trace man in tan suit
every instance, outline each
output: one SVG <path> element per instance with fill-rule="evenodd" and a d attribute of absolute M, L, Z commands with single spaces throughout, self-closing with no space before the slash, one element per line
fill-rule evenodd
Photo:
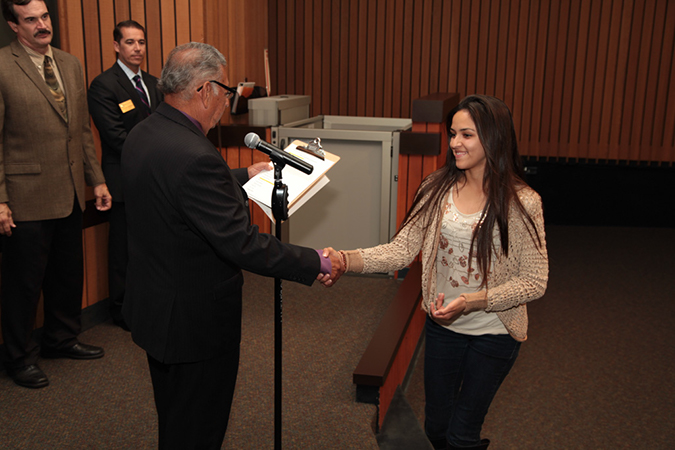
<path fill-rule="evenodd" d="M 18 38 L 8 46 L 0 49 L 0 234 L 2 238 L 2 273 L 0 291 L 3 340 L 6 354 L 4 363 L 10 378 L 23 387 L 40 388 L 49 384 L 47 377 L 37 365 L 39 346 L 31 337 L 41 288 L 44 296 L 44 321 L 41 352 L 43 357 L 56 358 L 91 359 L 103 357 L 103 349 L 79 342 L 83 280 L 82 215 L 85 205 L 85 182 L 94 187 L 97 210 L 108 210 L 112 201 L 95 152 L 90 128 L 83 71 L 77 58 L 50 46 L 52 35 L 51 19 L 44 0 L 2 0 L 3 15 Z"/>

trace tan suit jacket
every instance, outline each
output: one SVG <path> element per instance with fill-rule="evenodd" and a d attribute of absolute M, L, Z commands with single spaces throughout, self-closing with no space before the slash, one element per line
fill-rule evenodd
<path fill-rule="evenodd" d="M 12 212 L 14 221 L 33 221 L 66 217 L 71 213 L 75 197 L 83 211 L 85 206 L 85 183 L 93 187 L 105 182 L 93 143 L 87 104 L 87 92 L 81 65 L 77 58 L 53 47 L 53 55 L 64 84 L 67 106 L 68 122 L 63 118 L 47 85 L 21 44 L 16 40 L 0 50 L 0 203 L 7 203 Z"/>

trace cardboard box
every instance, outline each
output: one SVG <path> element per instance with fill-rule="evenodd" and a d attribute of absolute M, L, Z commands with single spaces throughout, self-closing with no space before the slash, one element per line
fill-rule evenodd
<path fill-rule="evenodd" d="M 254 126 L 275 126 L 282 125 L 304 119 L 309 118 L 309 114 L 310 96 L 298 95 L 280 95 L 253 99 L 249 99 L 248 103 L 249 113 L 249 125 Z"/>

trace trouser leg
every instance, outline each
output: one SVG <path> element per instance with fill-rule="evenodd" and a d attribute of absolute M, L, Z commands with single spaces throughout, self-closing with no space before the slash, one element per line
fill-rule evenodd
<path fill-rule="evenodd" d="M 43 286 L 45 319 L 43 329 L 43 345 L 52 348 L 62 348 L 74 345 L 81 330 L 81 318 L 84 272 L 82 234 L 82 212 L 76 204 L 73 211 L 68 217 L 55 220 L 54 229 L 48 262 Z"/>
<path fill-rule="evenodd" d="M 163 450 L 176 449 L 220 449 L 226 432 L 236 382 L 239 360 L 239 348 L 224 356 L 194 363 L 176 364 L 163 364 L 148 355 L 148 359 L 158 415 L 159 431 L 159 448 Z"/>
<path fill-rule="evenodd" d="M 122 305 L 124 300 L 126 276 L 126 272 L 128 260 L 128 254 L 127 231 L 125 205 L 123 202 L 114 202 L 109 214 L 108 267 L 110 310 L 113 320 L 118 321 L 123 319 L 121 312 Z"/>
<path fill-rule="evenodd" d="M 464 371 L 462 385 L 457 396 L 453 413 L 448 430 L 448 442 L 458 447 L 473 445 L 479 445 L 481 441 L 480 435 L 483 423 L 491 403 L 499 388 L 515 362 L 521 344 L 508 335 L 485 335 L 472 337 L 464 361 Z"/>
<path fill-rule="evenodd" d="M 39 351 L 37 343 L 32 336 L 40 294 L 48 259 L 51 236 L 51 221 L 32 221 L 30 222 L 17 222 L 11 236 L 3 236 L 2 280 L 0 297 L 1 301 L 2 336 L 6 353 L 6 365 L 10 370 L 36 363 Z"/>
<path fill-rule="evenodd" d="M 437 324 L 427 317 L 425 329 L 424 378 L 425 396 L 425 431 L 430 440 L 436 446 L 445 441 L 454 405 L 454 400 L 461 385 L 461 378 L 464 355 L 468 347 L 468 341 L 461 335 L 449 331 Z"/>
<path fill-rule="evenodd" d="M 425 352 L 425 388 L 427 400 L 425 426 L 429 437 L 435 439 L 445 430 L 445 437 L 452 448 L 483 446 L 480 435 L 484 420 L 494 396 L 516 360 L 521 344 L 508 335 L 494 335 L 472 336 L 462 335 L 443 328 L 429 320 L 427 324 L 427 346 Z"/>

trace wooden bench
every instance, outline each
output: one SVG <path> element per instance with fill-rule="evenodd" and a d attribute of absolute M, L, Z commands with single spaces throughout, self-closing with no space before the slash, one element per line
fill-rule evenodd
<path fill-rule="evenodd" d="M 419 307 L 422 299 L 421 284 L 421 263 L 415 262 L 411 266 L 400 287 L 380 323 L 353 374 L 353 381 L 356 385 L 356 401 L 377 405 L 376 432 L 378 432 L 386 414 L 397 387 L 402 384 L 415 354 L 424 326 L 426 313 Z"/>

